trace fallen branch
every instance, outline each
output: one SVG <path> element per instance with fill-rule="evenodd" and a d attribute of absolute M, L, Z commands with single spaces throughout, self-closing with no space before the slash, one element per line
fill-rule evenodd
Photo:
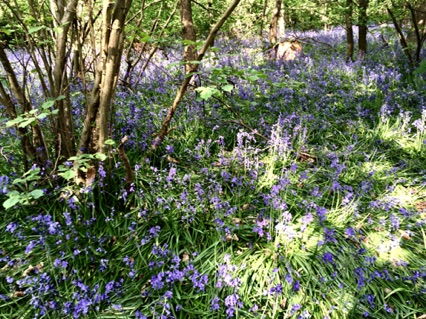
<path fill-rule="evenodd" d="M 124 136 L 121 141 L 120 145 L 118 147 L 118 152 L 119 156 L 123 162 L 126 172 L 126 184 L 127 188 L 131 188 L 130 187 L 134 182 L 134 174 L 129 160 L 126 154 L 125 155 L 124 147 L 125 143 L 128 139 L 128 136 Z"/>

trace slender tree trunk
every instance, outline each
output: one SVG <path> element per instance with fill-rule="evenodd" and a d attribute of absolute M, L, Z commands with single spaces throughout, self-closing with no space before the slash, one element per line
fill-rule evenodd
<path fill-rule="evenodd" d="M 168 112 L 156 139 L 154 141 L 152 145 L 152 151 L 156 151 L 159 145 L 163 142 L 167 135 L 169 126 L 172 119 L 182 98 L 184 95 L 193 75 L 190 75 L 184 79 L 176 96 L 173 103 Z M 220 19 L 216 24 L 211 30 L 200 51 L 196 59 L 196 60 L 201 62 L 208 49 L 213 43 L 216 36 L 218 32 L 222 26 L 237 6 L 241 0 L 234 0 Z M 199 64 L 195 64 L 193 72 L 197 71 Z"/>
<path fill-rule="evenodd" d="M 184 47 L 184 51 L 183 58 L 185 63 L 185 74 L 191 73 L 196 65 L 188 63 L 190 61 L 195 61 L 197 57 L 197 50 L 195 42 L 196 42 L 196 35 L 194 26 L 193 21 L 191 0 L 180 0 L 180 12 L 182 28 L 182 36 L 184 41 L 191 41 Z"/>
<path fill-rule="evenodd" d="M 36 150 L 31 142 L 27 126 L 22 128 L 17 128 L 19 135 L 21 139 L 21 145 L 24 158 L 24 167 L 27 172 L 29 168 L 28 162 L 28 158 L 42 166 L 45 163 L 38 163 L 37 153 Z M 5 106 L 7 117 L 12 120 L 17 118 L 17 113 L 14 105 L 12 100 L 10 96 L 6 91 L 1 81 L 0 82 L 0 103 Z"/>
<path fill-rule="evenodd" d="M 354 47 L 354 37 L 352 20 L 353 10 L 353 0 L 346 0 L 346 4 L 345 21 L 347 40 L 346 61 L 346 62 L 353 61 Z"/>
<path fill-rule="evenodd" d="M 264 3 L 262 13 L 261 19 L 260 32 L 260 36 L 263 40 L 263 32 L 264 22 L 266 18 L 266 12 L 268 4 L 268 0 L 264 0 Z"/>
<path fill-rule="evenodd" d="M 358 27 L 359 27 L 358 51 L 358 56 L 360 60 L 363 60 L 366 54 L 367 50 L 367 24 L 368 20 L 367 15 L 367 11 L 369 0 L 359 0 L 359 23 Z"/>
<path fill-rule="evenodd" d="M 139 80 L 142 76 L 142 73 L 145 72 L 145 71 L 149 64 L 156 51 L 158 50 L 158 46 L 154 46 L 150 51 L 146 60 L 137 77 Z M 166 22 L 163 26 L 158 36 L 161 37 L 162 37 L 165 31 L 168 27 L 168 26 L 177 10 L 179 5 L 178 1 L 173 10 L 170 14 L 169 17 Z"/>
<path fill-rule="evenodd" d="M 132 72 L 134 67 L 140 60 L 142 56 L 143 52 L 143 50 L 142 49 L 139 53 L 139 57 L 138 57 L 135 62 L 132 56 L 132 54 L 133 46 L 135 42 L 135 38 L 133 38 L 129 41 L 127 49 L 125 51 L 125 62 L 127 66 L 126 68 L 126 72 L 124 77 L 123 80 L 124 85 L 126 85 L 130 87 L 131 83 L 130 82 L 130 76 Z M 137 22 L 136 25 L 137 28 L 140 28 L 141 23 L 144 17 L 145 1 L 146 0 L 142 0 L 140 13 L 140 17 Z"/>
<path fill-rule="evenodd" d="M 132 0 L 116 0 L 115 4 L 108 0 L 104 0 L 103 11 L 102 41 L 101 48 L 101 60 L 97 64 L 95 74 L 95 80 L 92 91 L 90 102 L 85 119 L 82 133 L 79 144 L 79 153 L 84 152 L 98 152 L 105 153 L 105 141 L 108 135 L 109 117 L 112 97 L 117 83 L 119 69 L 121 62 L 121 55 L 123 51 L 123 39 L 125 19 L 130 8 Z"/>
<path fill-rule="evenodd" d="M 407 42 L 406 38 L 403 32 L 402 31 L 401 27 L 395 16 L 393 12 L 390 8 L 386 8 L 393 22 L 394 26 L 399 38 L 401 46 L 411 65 L 412 64 L 413 64 L 412 54 Z"/>
<path fill-rule="evenodd" d="M 67 50 L 68 33 L 76 14 L 76 9 L 78 0 L 71 0 L 65 10 L 63 12 L 63 8 L 59 9 L 57 17 L 62 30 L 56 34 L 56 55 L 55 64 L 53 72 L 54 76 L 54 80 L 53 95 L 55 98 L 63 94 L 68 95 L 68 99 L 63 99 L 56 102 L 56 108 L 59 110 L 57 120 L 56 128 L 55 132 L 56 138 L 55 144 L 58 157 L 63 157 L 62 161 L 74 155 L 75 155 L 75 144 L 72 120 L 71 115 L 68 84 L 66 68 L 67 55 L 66 48 Z M 62 4 L 58 3 L 58 7 L 60 8 Z"/>
<path fill-rule="evenodd" d="M 273 12 L 272 17 L 270 24 L 269 40 L 271 44 L 273 44 L 277 43 L 277 36 L 278 22 L 281 11 L 282 0 L 276 0 L 276 5 Z"/>
<path fill-rule="evenodd" d="M 32 107 L 17 79 L 16 75 L 12 66 L 2 46 L 0 46 L 0 61 L 6 74 L 7 79 L 9 83 L 11 91 L 24 112 L 30 112 L 32 109 Z M 36 152 L 33 156 L 39 165 L 44 165 L 49 158 L 48 151 L 44 141 L 44 137 L 40 126 L 37 122 L 33 125 L 31 125 L 32 137 L 32 144 Z M 6 99 L 7 104 L 10 104 L 7 101 L 7 97 L 3 95 L 3 99 Z M 9 114 L 11 114 L 12 116 L 13 112 Z M 15 110 L 14 114 L 16 114 Z"/>
<path fill-rule="evenodd" d="M 409 10 L 411 15 L 412 25 L 412 31 L 408 34 L 407 39 L 412 41 L 416 43 L 416 49 L 414 59 L 415 62 L 418 63 L 420 62 L 420 56 L 423 45 L 426 39 L 426 1 L 424 1 L 418 8 L 414 8 L 407 0 L 407 6 Z"/>

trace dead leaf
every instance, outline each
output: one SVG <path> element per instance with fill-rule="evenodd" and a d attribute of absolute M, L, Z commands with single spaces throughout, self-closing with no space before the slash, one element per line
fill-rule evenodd
<path fill-rule="evenodd" d="M 242 219 L 240 218 L 233 218 L 232 220 L 235 225 L 242 225 Z"/>
<path fill-rule="evenodd" d="M 284 309 L 286 308 L 287 298 L 283 298 L 280 304 L 281 308 Z"/>
<path fill-rule="evenodd" d="M 304 152 L 300 152 L 298 158 L 299 161 L 304 162 L 314 163 L 316 160 L 317 159 L 316 156 L 312 155 L 309 154 Z"/>
<path fill-rule="evenodd" d="M 228 234 L 227 236 L 226 234 L 226 238 L 225 236 L 227 242 L 235 241 L 239 241 L 239 239 L 237 235 L 236 234 L 230 235 L 232 234 Z"/>
<path fill-rule="evenodd" d="M 414 204 L 416 208 L 419 213 L 425 212 L 426 214 L 426 202 L 418 202 Z"/>
<path fill-rule="evenodd" d="M 14 298 L 21 297 L 25 296 L 25 292 L 23 291 L 15 291 L 12 296 Z"/>
<path fill-rule="evenodd" d="M 25 277 L 29 276 L 31 274 L 35 271 L 35 267 L 32 266 L 32 265 L 28 265 L 30 266 L 24 271 L 22 276 Z"/>
<path fill-rule="evenodd" d="M 179 160 L 174 158 L 169 155 L 168 154 L 166 159 L 168 162 L 177 164 L 181 162 Z"/>
<path fill-rule="evenodd" d="M 246 203 L 247 204 L 243 204 L 241 207 L 241 209 L 245 211 L 246 210 L 248 210 L 252 208 L 252 206 L 251 205 Z"/>
<path fill-rule="evenodd" d="M 91 186 L 95 179 L 96 175 L 96 171 L 94 167 L 92 166 L 88 168 L 87 169 L 86 174 L 86 178 L 85 182 L 86 186 L 87 187 Z"/>
<path fill-rule="evenodd" d="M 398 230 L 398 231 L 404 239 L 410 240 L 411 238 L 407 232 L 403 230 Z"/>
<path fill-rule="evenodd" d="M 384 288 L 384 292 L 387 294 L 393 293 L 392 292 L 392 290 L 388 288 Z"/>
<path fill-rule="evenodd" d="M 188 262 L 190 261 L 190 257 L 188 253 L 186 252 L 183 253 L 181 258 L 182 262 Z"/>

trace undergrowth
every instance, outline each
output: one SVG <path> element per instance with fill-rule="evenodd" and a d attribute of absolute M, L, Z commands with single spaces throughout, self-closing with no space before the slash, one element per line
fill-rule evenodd
<path fill-rule="evenodd" d="M 125 135 L 131 137 L 125 149 L 135 171 L 135 183 L 129 187 L 125 185 L 123 164 L 112 146 L 107 159 L 100 158 L 94 183 L 78 187 L 70 181 L 58 181 L 36 166 L 24 176 L 17 139 L 12 128 L 1 128 L 0 193 L 3 202 L 17 189 L 25 196 L 31 190 L 41 190 L 0 214 L 0 318 L 362 318 L 420 318 L 426 311 L 426 234 L 426 129 L 425 82 L 421 75 L 407 76 L 400 67 L 398 57 L 392 49 L 373 50 L 364 62 L 345 63 L 341 55 L 330 56 L 320 45 L 307 45 L 300 59 L 286 63 L 265 60 L 261 53 L 240 44 L 242 54 L 229 54 L 237 45 L 223 40 L 217 44 L 222 54 L 205 62 L 199 85 L 212 92 L 212 97 L 201 96 L 199 89 L 188 92 L 178 112 L 173 129 L 158 153 L 147 156 L 147 151 L 175 91 L 172 77 L 148 75 L 133 92 L 122 90 L 115 100 L 115 129 L 111 138 L 117 142 Z M 335 33 L 312 33 L 336 48 L 340 46 Z M 178 72 L 165 61 L 156 61 L 172 74 Z"/>

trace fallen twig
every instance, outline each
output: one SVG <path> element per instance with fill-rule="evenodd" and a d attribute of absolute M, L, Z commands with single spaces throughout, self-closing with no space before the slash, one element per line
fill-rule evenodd
<path fill-rule="evenodd" d="M 125 155 L 124 147 L 125 143 L 128 139 L 128 136 L 124 136 L 121 141 L 120 145 L 118 147 L 118 152 L 119 156 L 123 162 L 126 172 L 126 184 L 129 189 L 132 183 L 134 183 L 134 174 L 129 160 L 126 154 Z"/>

